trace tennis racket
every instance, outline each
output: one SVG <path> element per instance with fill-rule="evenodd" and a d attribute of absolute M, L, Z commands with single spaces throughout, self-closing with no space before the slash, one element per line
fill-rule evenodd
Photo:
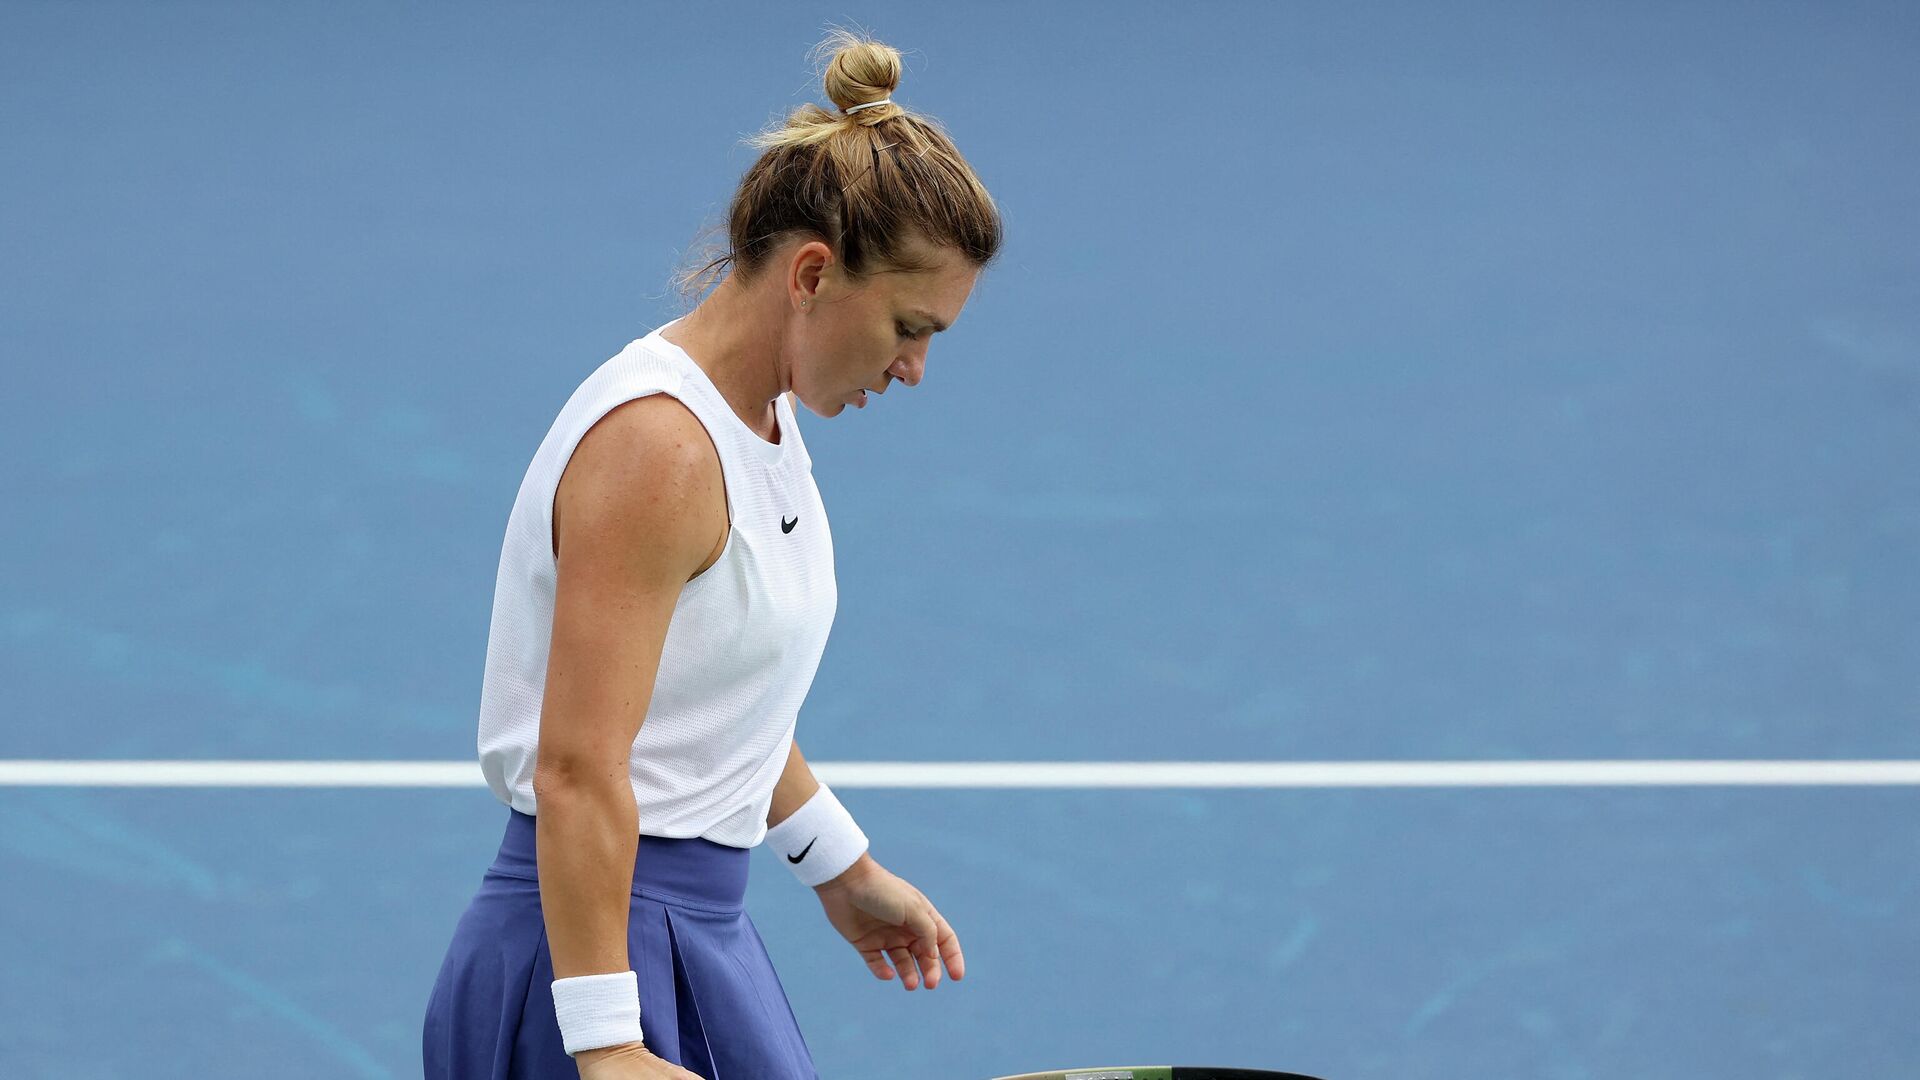
<path fill-rule="evenodd" d="M 995 1076 L 994 1080 L 1320 1080 L 1315 1076 L 1307 1076 L 1301 1072 L 1274 1072 L 1268 1068 L 1216 1068 L 1211 1065 L 1113 1065 L 1105 1068 L 1057 1068 L 1051 1072 L 1021 1072 L 1020 1076 Z"/>
<path fill-rule="evenodd" d="M 1295 1073 L 1253 1069 L 1198 1066 L 1130 1066 L 1118 1067 L 1081 1068 L 1038 1072 L 995 1078 L 993 1080 L 1319 1080 L 1317 1078 Z"/>

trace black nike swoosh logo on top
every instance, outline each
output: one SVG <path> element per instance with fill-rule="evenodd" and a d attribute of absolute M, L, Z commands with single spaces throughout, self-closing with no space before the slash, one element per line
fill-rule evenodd
<path fill-rule="evenodd" d="M 797 523 L 798 519 L 796 516 L 792 521 L 786 521 L 783 516 L 782 525 L 782 529 L 783 533 L 790 533 Z"/>
<path fill-rule="evenodd" d="M 810 841 L 806 848 L 797 856 L 788 855 L 789 863 L 796 864 L 803 860 L 817 840 L 817 837 Z"/>

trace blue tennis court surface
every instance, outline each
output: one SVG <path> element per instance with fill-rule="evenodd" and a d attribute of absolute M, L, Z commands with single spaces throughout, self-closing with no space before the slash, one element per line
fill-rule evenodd
<path fill-rule="evenodd" d="M 0 506 L 0 759 L 469 760 L 495 565 L 520 475 L 565 397 L 600 361 L 682 310 L 667 281 L 752 158 L 738 139 L 820 92 L 805 55 L 829 21 L 854 21 L 910 54 L 897 101 L 941 119 L 1005 209 L 1009 244 L 914 388 L 833 420 L 800 415 L 837 548 L 840 611 L 797 736 L 813 762 L 1920 759 L 1920 387 L 1920 16 L 1904 5 L 1032 5 L 730 7 L 0 4 Z M 927 993 L 876 981 L 784 868 L 758 853 L 748 899 L 824 1078 L 971 1077 L 1070 1065 L 1188 1061 L 1297 1070 L 1331 1079 L 1920 1076 L 1919 786 L 1872 787 L 843 790 L 881 862 L 928 893 L 962 937 L 968 976 Z M 424 1001 L 453 926 L 497 846 L 507 811 L 482 789 L 0 787 L 0 1078 L 416 1076 Z"/>

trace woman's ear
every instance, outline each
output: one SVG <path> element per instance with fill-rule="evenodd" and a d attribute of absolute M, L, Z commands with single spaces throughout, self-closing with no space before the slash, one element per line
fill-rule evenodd
<path fill-rule="evenodd" d="M 811 240 L 800 245 L 795 251 L 790 263 L 788 290 L 792 301 L 797 308 L 803 301 L 816 300 L 825 284 L 827 275 L 826 270 L 834 261 L 831 249 L 823 241 Z"/>

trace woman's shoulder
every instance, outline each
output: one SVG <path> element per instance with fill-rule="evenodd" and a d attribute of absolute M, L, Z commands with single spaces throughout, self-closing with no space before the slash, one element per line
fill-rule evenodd
<path fill-rule="evenodd" d="M 611 529 L 653 548 L 685 549 L 697 566 L 710 550 L 716 511 L 724 523 L 723 476 L 718 456 L 704 425 L 684 403 L 669 394 L 655 393 L 627 400 L 612 408 L 583 434 L 561 478 L 555 504 L 575 507 L 598 528 Z M 560 526 L 556 513 L 555 546 L 558 555 Z"/>

